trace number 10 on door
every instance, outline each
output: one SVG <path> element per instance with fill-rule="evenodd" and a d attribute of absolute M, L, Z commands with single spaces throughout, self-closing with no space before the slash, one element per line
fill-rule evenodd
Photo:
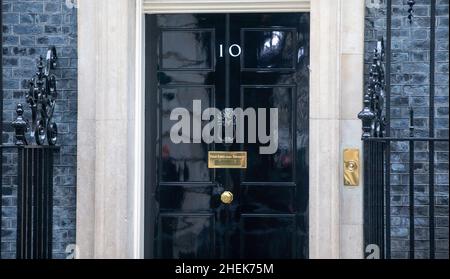
<path fill-rule="evenodd" d="M 232 44 L 228 49 L 228 51 L 229 55 L 233 57 L 237 57 L 241 55 L 242 51 L 241 47 L 237 44 Z M 224 48 L 223 44 L 220 44 L 220 57 L 224 57 Z"/>

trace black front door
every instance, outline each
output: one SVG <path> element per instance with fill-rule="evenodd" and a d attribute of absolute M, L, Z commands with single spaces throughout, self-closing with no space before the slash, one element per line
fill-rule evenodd
<path fill-rule="evenodd" d="M 270 13 L 266 14 L 199 14 L 147 15 L 146 20 L 146 203 L 145 229 L 146 257 L 167 258 L 306 258 L 308 254 L 308 198 L 309 44 L 309 13 Z M 211 160 L 219 151 L 230 157 L 244 151 L 245 156 L 235 160 Z"/>

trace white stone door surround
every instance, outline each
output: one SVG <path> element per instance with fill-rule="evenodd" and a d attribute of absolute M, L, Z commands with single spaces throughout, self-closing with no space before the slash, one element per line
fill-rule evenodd
<path fill-rule="evenodd" d="M 362 240 L 363 204 L 362 185 L 351 188 L 343 187 L 342 166 L 342 152 L 344 148 L 361 148 L 360 136 L 361 127 L 357 114 L 362 108 L 363 76 L 364 0 L 196 0 L 79 0 L 78 19 L 78 96 L 77 185 L 77 228 L 76 235 L 79 258 L 143 258 L 144 166 L 144 62 L 144 14 L 163 12 L 264 12 L 311 11 L 310 145 L 309 244 L 310 258 L 361 258 L 363 254 Z"/>

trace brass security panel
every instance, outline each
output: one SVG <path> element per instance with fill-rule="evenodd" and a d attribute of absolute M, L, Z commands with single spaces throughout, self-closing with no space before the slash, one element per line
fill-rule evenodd
<path fill-rule="evenodd" d="M 360 168 L 359 149 L 344 149 L 343 160 L 344 158 L 344 185 L 347 186 L 359 186 L 360 174 Z"/>
<path fill-rule="evenodd" d="M 213 151 L 209 151 L 208 154 L 208 168 L 213 169 L 247 169 L 247 152 L 233 152 Z"/>

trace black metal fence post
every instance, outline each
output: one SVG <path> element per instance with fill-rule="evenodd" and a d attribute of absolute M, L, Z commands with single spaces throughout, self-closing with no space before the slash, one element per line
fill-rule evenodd
<path fill-rule="evenodd" d="M 391 96 L 391 76 L 392 46 L 392 0 L 387 0 L 387 9 L 386 13 L 387 17 L 386 25 L 386 61 L 385 65 L 386 75 L 385 79 L 386 83 L 385 85 L 386 95 L 386 105 L 385 109 L 386 117 L 385 136 L 390 138 L 391 134 L 391 126 L 390 122 L 391 116 L 391 108 L 390 104 Z M 384 188 L 385 225 L 385 230 L 390 232 L 391 224 L 391 220 L 390 216 L 391 212 L 391 199 L 390 195 L 391 191 L 391 185 L 390 181 L 391 175 L 391 142 L 386 142 L 385 158 L 385 162 L 386 168 L 385 179 L 386 183 Z M 386 232 L 385 237 L 385 251 L 384 258 L 389 259 L 391 258 L 391 234 Z"/>
<path fill-rule="evenodd" d="M 16 149 L 18 157 L 17 162 L 17 205 L 16 250 L 16 259 L 48 259 L 52 257 L 53 202 L 53 181 L 54 153 L 60 150 L 56 145 L 58 132 L 57 125 L 53 120 L 53 115 L 56 103 L 57 94 L 56 85 L 56 78 L 51 71 L 56 68 L 57 56 L 55 47 L 48 47 L 45 63 L 41 56 L 38 62 L 36 75 L 30 80 L 26 100 L 31 110 L 32 120 L 28 121 L 24 116 L 24 108 L 21 103 L 17 105 L 17 117 L 11 124 L 15 131 L 15 145 L 0 145 L 0 150 L 7 149 Z M 27 140 L 28 136 L 32 140 Z"/>
<path fill-rule="evenodd" d="M 53 181 L 53 153 L 59 150 L 59 147 L 49 146 L 22 146 L 18 148 L 18 173 L 19 177 L 18 184 L 17 236 L 16 247 L 16 258 L 21 259 L 49 259 L 52 255 L 52 229 L 53 207 L 52 203 Z"/>
<path fill-rule="evenodd" d="M 364 182 L 365 180 L 364 189 L 364 246 L 376 245 L 379 249 L 380 257 L 383 258 L 385 248 L 384 235 L 384 203 L 383 199 L 384 195 L 384 147 L 385 143 L 373 141 L 364 141 Z"/>
<path fill-rule="evenodd" d="M 0 133 L 0 146 L 3 141 L 3 74 L 0 77 Z M 1 245 L 2 241 L 1 229 L 2 219 L 2 211 L 3 185 L 2 181 L 3 175 L 3 169 L 4 168 L 0 167 L 0 259 L 2 259 L 2 249 Z M 0 49 L 3 50 L 3 18 L 2 19 L 3 11 L 3 5 L 2 0 L 0 0 L 0 26 L 2 26 L 0 30 L 0 38 L 1 36 L 0 45 Z M 0 73 L 3 73 L 3 51 L 0 51 Z M 0 157 L 3 161 L 3 150 L 4 149 L 0 148 Z"/>
<path fill-rule="evenodd" d="M 430 17 L 430 70 L 429 77 L 430 81 L 429 88 L 429 100 L 430 104 L 429 113 L 429 137 L 435 137 L 434 120 L 434 116 L 435 110 L 434 106 L 435 84 L 435 57 L 436 55 L 435 50 L 436 28 L 436 0 L 431 0 Z M 429 221 L 430 249 L 430 259 L 435 259 L 435 237 L 434 202 L 435 195 L 434 186 L 434 162 L 435 142 L 430 140 L 429 145 Z"/>

